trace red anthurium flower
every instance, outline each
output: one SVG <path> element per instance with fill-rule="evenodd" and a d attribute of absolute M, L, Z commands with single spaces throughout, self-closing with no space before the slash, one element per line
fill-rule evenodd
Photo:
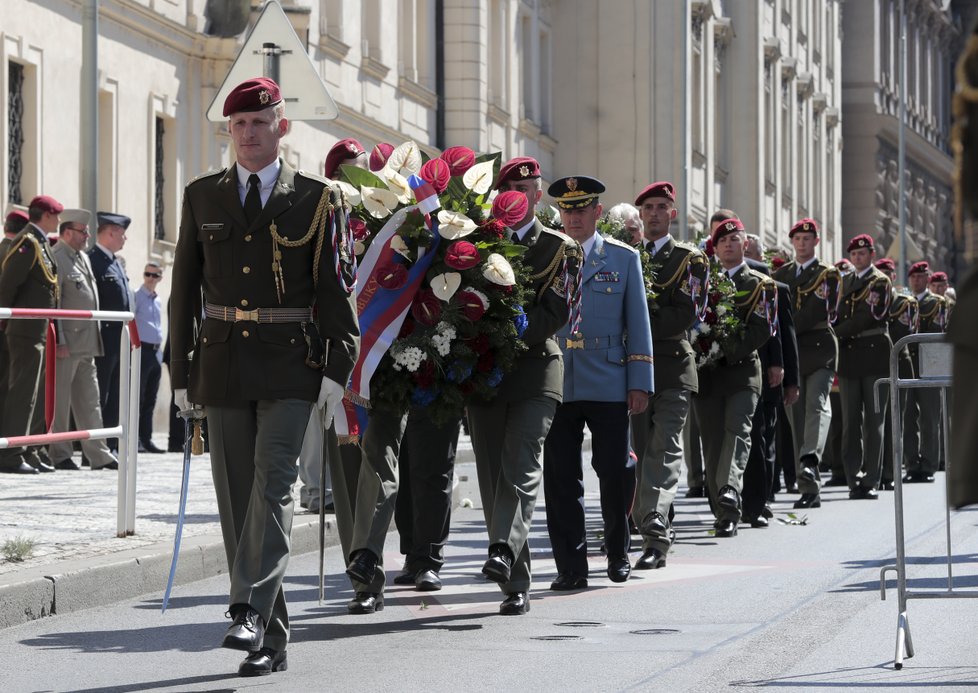
<path fill-rule="evenodd" d="M 430 183 L 437 193 L 440 194 L 447 188 L 452 174 L 448 163 L 441 159 L 431 159 L 422 166 L 418 174 L 421 178 Z"/>
<path fill-rule="evenodd" d="M 473 291 L 464 289 L 456 293 L 456 299 L 460 305 L 463 313 L 466 318 L 472 322 L 478 321 L 485 313 L 487 309 L 487 305 L 485 299 L 477 293 Z"/>
<path fill-rule="evenodd" d="M 355 240 L 363 240 L 369 233 L 368 228 L 363 220 L 355 216 L 350 216 L 348 222 L 351 231 Z"/>
<path fill-rule="evenodd" d="M 524 219 L 528 210 L 528 201 L 525 194 L 519 191 L 506 191 L 497 195 L 492 204 L 492 216 L 505 226 L 509 226 Z"/>
<path fill-rule="evenodd" d="M 377 281 L 380 286 L 386 289 L 393 290 L 399 289 L 405 285 L 408 277 L 408 272 L 404 265 L 396 263 L 391 263 L 381 268 L 377 274 Z"/>
<path fill-rule="evenodd" d="M 450 170 L 452 176 L 460 176 L 472 166 L 475 164 L 475 152 L 467 147 L 459 146 L 447 148 L 441 155 L 440 158 L 449 164 Z"/>
<path fill-rule="evenodd" d="M 465 270 L 473 267 L 478 264 L 481 258 L 475 245 L 466 241 L 456 241 L 447 249 L 445 257 L 445 264 L 454 269 L 459 270 Z"/>
<path fill-rule="evenodd" d="M 427 326 L 433 326 L 439 321 L 442 309 L 441 302 L 430 289 L 422 289 L 416 295 L 411 310 L 411 314 L 418 323 Z"/>

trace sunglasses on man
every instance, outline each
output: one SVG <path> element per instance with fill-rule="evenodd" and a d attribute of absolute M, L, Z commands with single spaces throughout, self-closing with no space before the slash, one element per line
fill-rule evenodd
<path fill-rule="evenodd" d="M 144 277 L 147 278 L 154 278 L 158 279 L 162 277 L 162 273 L 144 272 Z"/>

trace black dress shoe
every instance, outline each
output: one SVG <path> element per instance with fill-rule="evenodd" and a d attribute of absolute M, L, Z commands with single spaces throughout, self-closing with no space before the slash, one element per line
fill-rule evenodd
<path fill-rule="evenodd" d="M 895 487 L 894 481 L 885 481 L 881 482 L 880 490 L 892 491 Z"/>
<path fill-rule="evenodd" d="M 94 467 L 93 470 L 119 470 L 119 465 L 117 460 L 113 460 L 108 463 L 104 465 L 98 467 Z"/>
<path fill-rule="evenodd" d="M 863 499 L 868 500 L 874 500 L 878 499 L 878 492 L 874 489 L 868 488 L 860 485 L 850 490 L 849 494 L 849 498 L 853 500 L 859 500 Z"/>
<path fill-rule="evenodd" d="M 653 547 L 643 552 L 642 556 L 637 560 L 634 566 L 635 570 L 644 570 L 664 568 L 666 565 L 666 555 Z"/>
<path fill-rule="evenodd" d="M 375 613 L 383 610 L 384 606 L 383 594 L 368 592 L 357 592 L 352 600 L 347 605 L 348 613 L 359 615 Z"/>
<path fill-rule="evenodd" d="M 828 487 L 832 487 L 847 486 L 848 484 L 847 480 L 845 476 L 841 476 L 833 475 L 827 481 L 823 483 L 823 486 Z"/>
<path fill-rule="evenodd" d="M 903 483 L 932 483 L 935 479 L 934 475 L 924 472 L 909 472 L 903 479 Z"/>
<path fill-rule="evenodd" d="M 608 577 L 612 582 L 619 583 L 625 582 L 630 575 L 631 570 L 631 566 L 627 557 L 618 557 L 616 558 L 609 558 L 607 572 Z"/>
<path fill-rule="evenodd" d="M 90 462 L 83 452 L 81 463 L 81 467 L 90 467 Z M 115 454 L 117 453 L 112 453 Z"/>
<path fill-rule="evenodd" d="M 530 601 L 527 592 L 516 592 L 507 595 L 506 599 L 500 604 L 499 611 L 500 615 L 522 615 L 528 613 L 530 609 Z"/>
<path fill-rule="evenodd" d="M 438 574 L 432 570 L 426 570 L 418 573 L 414 582 L 416 591 L 425 592 L 437 591 L 442 589 L 442 582 Z"/>
<path fill-rule="evenodd" d="M 752 528 L 765 528 L 769 527 L 769 522 L 767 518 L 762 515 L 760 515 L 753 517 L 745 517 L 744 521 L 748 522 Z"/>
<path fill-rule="evenodd" d="M 269 675 L 273 672 L 286 671 L 288 667 L 286 651 L 277 651 L 270 648 L 263 648 L 258 651 L 248 655 L 239 667 L 239 676 L 248 677 Z"/>
<path fill-rule="evenodd" d="M 794 482 L 786 485 L 785 492 L 791 494 L 799 494 L 799 489 L 797 483 Z"/>
<path fill-rule="evenodd" d="M 416 572 L 405 567 L 400 574 L 394 577 L 393 582 L 396 585 L 414 585 L 415 583 Z"/>
<path fill-rule="evenodd" d="M 13 463 L 0 467 L 0 473 L 15 474 L 35 475 L 39 473 L 39 471 L 18 457 L 15 464 Z"/>
<path fill-rule="evenodd" d="M 807 466 L 804 466 L 798 475 L 799 479 L 807 481 L 811 483 L 817 483 L 817 477 L 815 468 Z"/>
<path fill-rule="evenodd" d="M 234 620 L 224 637 L 221 646 L 225 648 L 253 652 L 257 652 L 262 648 L 265 629 L 265 624 L 259 613 L 247 605 L 233 607 L 232 612 Z"/>
<path fill-rule="evenodd" d="M 693 487 L 689 487 L 685 495 L 686 498 L 701 498 L 705 497 L 705 491 L 704 487 L 698 486 Z"/>
<path fill-rule="evenodd" d="M 560 573 L 554 581 L 550 584 L 550 589 L 554 591 L 572 591 L 588 588 L 588 581 L 586 577 L 570 573 Z"/>
<path fill-rule="evenodd" d="M 50 473 L 55 471 L 55 467 L 52 465 L 47 463 L 39 456 L 37 452 L 29 448 L 26 453 L 24 453 L 23 457 L 27 463 L 41 473 Z"/>
<path fill-rule="evenodd" d="M 157 446 L 151 441 L 141 441 L 139 444 L 139 452 L 147 453 L 152 454 L 163 454 L 166 452 Z"/>
<path fill-rule="evenodd" d="M 793 508 L 798 509 L 821 508 L 820 493 L 805 493 L 793 504 Z"/>
<path fill-rule="evenodd" d="M 769 505 L 765 504 L 761 512 L 761 516 L 768 519 L 773 519 L 774 515 L 773 511 Z"/>
<path fill-rule="evenodd" d="M 348 567 L 346 573 L 350 578 L 359 583 L 368 584 L 372 582 L 375 576 L 378 561 L 378 557 L 371 551 L 367 549 L 361 549 L 354 554 Z"/>
<path fill-rule="evenodd" d="M 738 525 L 736 521 L 730 520 L 718 520 L 715 524 L 715 536 L 724 538 L 736 536 L 738 532 Z"/>
<path fill-rule="evenodd" d="M 80 467 L 76 464 L 75 464 L 71 458 L 67 458 L 55 464 L 55 468 L 59 470 L 63 470 L 74 471 L 80 470 Z"/>
<path fill-rule="evenodd" d="M 509 582 L 513 560 L 511 553 L 507 545 L 503 544 L 497 544 L 489 547 L 489 558 L 485 563 L 482 569 L 482 573 L 490 580 L 499 584 L 504 584 Z"/>

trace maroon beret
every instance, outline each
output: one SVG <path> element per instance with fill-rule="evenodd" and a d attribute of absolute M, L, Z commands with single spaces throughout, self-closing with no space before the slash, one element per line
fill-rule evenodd
<path fill-rule="evenodd" d="M 796 232 L 809 232 L 814 233 L 817 238 L 819 235 L 819 230 L 816 220 L 809 218 L 803 218 L 795 223 L 791 228 L 788 235 L 790 239 Z"/>
<path fill-rule="evenodd" d="M 925 274 L 929 276 L 931 274 L 928 261 L 921 261 L 913 264 L 908 271 L 908 275 L 911 275 L 921 273 Z"/>
<path fill-rule="evenodd" d="M 376 144 L 371 153 L 369 159 L 369 167 L 371 171 L 376 172 L 382 170 L 394 149 L 394 145 L 384 142 Z"/>
<path fill-rule="evenodd" d="M 18 209 L 14 209 L 7 214 L 5 218 L 5 222 L 11 222 L 19 220 L 25 222 L 29 221 L 29 216 L 25 211 Z"/>
<path fill-rule="evenodd" d="M 64 209 L 63 205 L 52 197 L 47 195 L 38 195 L 31 200 L 28 207 L 41 210 L 43 212 L 54 214 L 60 214 Z"/>
<path fill-rule="evenodd" d="M 497 190 L 503 182 L 510 181 L 514 181 L 541 178 L 540 166 L 536 159 L 529 157 L 517 157 L 512 159 L 503 165 L 500 170 L 495 187 Z"/>
<path fill-rule="evenodd" d="M 720 239 L 735 232 L 744 232 L 745 228 L 740 220 L 735 218 L 730 218 L 719 222 L 712 233 L 711 238 L 714 248 L 716 247 Z"/>
<path fill-rule="evenodd" d="M 660 181 L 652 183 L 642 190 L 636 198 L 634 202 L 635 206 L 640 206 L 645 199 L 651 197 L 663 197 L 675 202 L 675 187 L 671 182 L 665 181 Z"/>
<path fill-rule="evenodd" d="M 223 114 L 225 118 L 237 112 L 251 112 L 260 111 L 278 104 L 283 100 L 279 86 L 275 81 L 264 77 L 257 77 L 242 82 L 229 93 L 224 103 Z"/>
<path fill-rule="evenodd" d="M 872 238 L 867 234 L 860 234 L 851 239 L 847 247 L 847 252 L 852 252 L 853 250 L 866 248 L 872 251 L 874 248 L 874 243 Z"/>
<path fill-rule="evenodd" d="M 354 159 L 360 155 L 365 153 L 365 149 L 359 141 L 353 138 L 345 138 L 337 142 L 329 151 L 326 157 L 324 169 L 324 175 L 328 178 L 333 178 L 338 171 L 339 167 L 347 160 Z"/>
<path fill-rule="evenodd" d="M 938 271 L 931 274 L 930 278 L 930 282 L 939 282 L 948 283 L 948 277 L 946 273 L 942 271 Z"/>
<path fill-rule="evenodd" d="M 886 272 L 895 272 L 896 268 L 894 260 L 887 258 L 881 258 L 875 262 L 875 266 L 879 269 Z"/>
<path fill-rule="evenodd" d="M 837 269 L 843 270 L 847 268 L 852 268 L 853 266 L 850 260 L 844 258 L 835 262 L 834 265 Z"/>

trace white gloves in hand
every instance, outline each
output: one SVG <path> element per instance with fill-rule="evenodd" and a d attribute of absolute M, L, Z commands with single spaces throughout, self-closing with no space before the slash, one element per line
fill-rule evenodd
<path fill-rule="evenodd" d="M 317 402 L 317 406 L 320 410 L 322 418 L 324 430 L 328 430 L 332 422 L 334 414 L 343 397 L 344 391 L 343 386 L 324 376 L 322 383 Z"/>
<path fill-rule="evenodd" d="M 186 388 L 178 388 L 174 390 L 174 402 L 179 412 L 189 409 L 191 405 L 188 399 L 188 392 Z"/>

